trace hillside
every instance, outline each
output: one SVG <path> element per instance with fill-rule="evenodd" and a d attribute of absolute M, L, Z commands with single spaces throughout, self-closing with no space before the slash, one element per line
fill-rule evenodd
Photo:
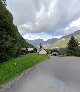
<path fill-rule="evenodd" d="M 72 35 L 76 37 L 76 40 L 77 38 L 80 43 L 80 30 L 79 30 L 75 31 L 75 32 L 68 35 L 66 35 L 62 37 L 59 39 L 56 38 L 50 39 L 46 41 L 43 40 L 43 39 L 29 40 L 25 40 L 27 41 L 31 44 L 35 46 L 39 46 L 41 42 L 41 44 L 45 47 L 43 48 L 49 49 L 58 48 L 62 48 L 66 47 L 69 40 Z"/>
<path fill-rule="evenodd" d="M 16 57 L 16 55 L 20 53 L 20 49 L 23 47 L 26 47 L 33 46 L 31 45 L 25 41 L 18 31 L 17 27 L 13 24 L 13 17 L 11 13 L 6 9 L 6 6 L 4 2 L 1 1 L 3 0 L 0 0 L 0 62 L 1 62 L 5 61 L 14 57 Z"/>
<path fill-rule="evenodd" d="M 78 41 L 80 44 L 80 30 L 76 31 L 74 33 L 64 36 L 57 41 L 56 43 L 53 43 L 50 45 L 44 47 L 48 49 L 59 48 L 65 48 L 66 47 L 68 42 L 69 42 L 69 40 L 72 35 L 75 36 L 75 37 Z"/>
<path fill-rule="evenodd" d="M 70 38 L 72 36 L 76 36 L 80 34 L 80 30 L 78 30 L 76 31 L 71 34 L 61 37 L 61 39 L 66 38 Z"/>

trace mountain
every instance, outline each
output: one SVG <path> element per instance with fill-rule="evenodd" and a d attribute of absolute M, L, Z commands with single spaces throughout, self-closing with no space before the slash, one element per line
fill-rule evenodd
<path fill-rule="evenodd" d="M 30 40 L 25 40 L 29 42 L 27 43 L 29 43 L 35 46 L 39 46 L 41 42 L 42 45 L 44 45 L 42 46 L 49 45 L 58 41 L 58 39 L 57 38 L 53 38 L 51 39 L 47 39 L 49 40 L 45 41 L 42 39 Z"/>
<path fill-rule="evenodd" d="M 51 44 L 57 42 L 58 40 L 58 38 L 51 38 L 53 39 L 49 39 L 45 42 L 48 44 Z"/>
<path fill-rule="evenodd" d="M 44 47 L 48 49 L 59 48 L 65 48 L 66 47 L 68 42 L 69 42 L 71 36 L 75 36 L 75 37 L 78 41 L 80 44 L 80 30 L 75 31 L 74 33 L 64 36 L 57 40 L 57 42 L 50 44 L 52 45 L 50 45 Z"/>
<path fill-rule="evenodd" d="M 27 40 L 28 42 L 29 43 L 35 46 L 39 46 L 40 44 L 40 43 L 44 45 L 44 40 L 42 39 L 37 39 L 35 40 Z"/>
<path fill-rule="evenodd" d="M 75 31 L 75 32 L 65 36 L 61 37 L 60 39 L 66 38 L 70 38 L 71 36 L 75 36 L 80 35 L 80 30 L 79 30 Z"/>
<path fill-rule="evenodd" d="M 80 43 L 80 30 L 78 30 L 76 31 L 75 32 L 68 35 L 66 35 L 60 38 L 61 39 L 55 38 L 49 39 L 46 41 L 45 41 L 42 39 L 30 40 L 26 40 L 27 42 L 35 46 L 39 46 L 40 44 L 40 43 L 46 48 L 62 48 L 66 47 L 67 44 L 71 36 L 75 36 L 76 38 L 76 40 L 77 38 Z"/>

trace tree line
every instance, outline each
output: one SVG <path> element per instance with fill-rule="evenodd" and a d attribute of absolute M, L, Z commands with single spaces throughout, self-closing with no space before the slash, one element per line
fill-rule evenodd
<path fill-rule="evenodd" d="M 71 36 L 71 38 L 68 43 L 66 48 L 60 48 L 59 50 L 61 55 L 72 56 L 80 56 L 80 45 L 77 39 L 76 40 L 74 36 Z"/>
<path fill-rule="evenodd" d="M 67 55 L 70 56 L 80 56 L 80 49 L 78 40 L 76 39 L 75 38 L 73 35 L 69 41 L 68 45 L 67 46 Z"/>
<path fill-rule="evenodd" d="M 33 46 L 25 41 L 18 31 L 17 26 L 16 27 L 13 23 L 13 17 L 11 13 L 12 12 L 9 12 L 6 8 L 6 0 L 0 0 L 0 62 L 3 62 L 8 60 L 14 57 L 18 56 L 18 54 L 19 54 L 22 47 L 33 47 Z"/>

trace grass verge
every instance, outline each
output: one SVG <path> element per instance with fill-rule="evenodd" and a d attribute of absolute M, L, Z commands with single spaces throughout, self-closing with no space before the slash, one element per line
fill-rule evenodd
<path fill-rule="evenodd" d="M 25 70 L 29 68 L 42 61 L 46 59 L 46 57 L 41 55 L 35 54 L 28 54 L 28 55 L 13 59 L 1 64 L 0 65 L 0 85 L 7 83 L 7 82 L 16 76 L 17 76 Z"/>

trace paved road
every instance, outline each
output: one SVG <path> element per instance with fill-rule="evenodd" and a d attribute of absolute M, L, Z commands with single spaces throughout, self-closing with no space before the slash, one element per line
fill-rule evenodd
<path fill-rule="evenodd" d="M 52 58 L 44 62 L 37 65 L 36 64 L 36 68 L 27 74 L 25 74 L 23 78 L 20 80 L 13 86 L 9 89 L 6 90 L 6 92 L 80 92 L 80 58 L 71 58 L 55 57 L 50 57 Z"/>

